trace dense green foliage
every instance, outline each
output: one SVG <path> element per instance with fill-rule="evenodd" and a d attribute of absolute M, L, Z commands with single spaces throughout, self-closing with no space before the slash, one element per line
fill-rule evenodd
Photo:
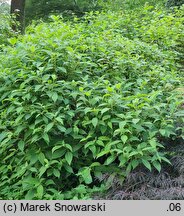
<path fill-rule="evenodd" d="M 7 3 L 3 3 L 2 1 L 2 4 L 0 0 L 0 14 L 10 11 L 8 10 L 10 9 L 8 4 Z"/>
<path fill-rule="evenodd" d="M 38 0 L 40 1 L 34 0 L 27 0 L 26 3 L 26 18 L 27 22 L 32 21 L 30 20 L 41 18 L 43 19 L 48 18 L 49 15 L 52 14 L 61 14 L 61 13 L 65 16 L 71 17 L 72 13 L 74 13 L 78 15 L 79 16 L 84 15 L 85 12 L 93 10 L 99 9 L 98 1 L 96 0 L 90 1 L 92 0 L 56 0 L 58 1 L 52 0 L 49 1 L 45 0 Z"/>
<path fill-rule="evenodd" d="M 8 38 L 13 37 L 15 37 L 17 34 L 17 32 L 15 32 L 12 30 L 12 26 L 15 25 L 17 25 L 17 23 L 15 23 L 15 19 L 11 19 L 9 12 L 10 12 L 10 5 L 6 3 L 1 3 L 0 1 L 0 48 L 7 44 L 8 44 Z"/>
<path fill-rule="evenodd" d="M 142 7 L 148 1 L 144 0 L 113 0 L 115 1 L 109 0 L 56 0 L 49 0 L 51 1 L 43 0 L 26 0 L 26 23 L 30 23 L 32 20 L 36 20 L 39 18 L 46 20 L 48 20 L 48 17 L 52 14 L 57 14 L 61 15 L 65 18 L 70 19 L 74 14 L 78 16 L 79 17 L 83 16 L 87 12 L 92 11 L 107 10 L 111 10 L 115 11 L 120 10 L 130 9 L 134 10 L 136 8 Z M 163 5 L 165 2 L 162 0 L 151 0 L 148 2 L 152 5 Z"/>
<path fill-rule="evenodd" d="M 180 5 L 184 4 L 184 0 L 168 0 L 166 4 L 166 5 L 170 7 L 173 6 L 182 6 Z"/>
<path fill-rule="evenodd" d="M 7 8 L 1 5 L 0 6 L 0 48 L 1 50 L 1 46 L 2 46 L 8 43 L 7 39 L 11 37 L 15 36 L 15 32 L 13 32 L 11 26 L 13 22 L 10 18 L 10 16 L 7 11 Z"/>
<path fill-rule="evenodd" d="M 29 26 L 24 36 L 10 38 L 8 46 L 4 47 L 0 54 L 0 152 L 1 156 L 0 167 L 0 199 L 87 199 L 92 192 L 104 189 L 96 179 L 108 173 L 110 179 L 114 176 L 118 176 L 123 181 L 129 172 L 140 166 L 144 166 L 150 170 L 161 171 L 161 163 L 169 162 L 165 156 L 163 149 L 165 140 L 172 139 L 184 138 L 183 130 L 181 126 L 184 122 L 183 116 L 181 91 L 174 90 L 183 85 L 183 77 L 178 66 L 182 64 L 181 45 L 184 41 L 183 14 L 183 7 L 170 14 L 163 9 L 155 8 L 147 4 L 133 11 L 101 12 L 89 13 L 81 19 L 76 18 L 71 22 L 64 22 L 60 17 L 52 16 L 52 22 Z"/>

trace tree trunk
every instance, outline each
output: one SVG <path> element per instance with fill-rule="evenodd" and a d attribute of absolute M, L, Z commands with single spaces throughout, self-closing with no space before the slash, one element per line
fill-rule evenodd
<path fill-rule="evenodd" d="M 13 25 L 13 30 L 16 31 L 20 31 L 23 35 L 25 26 L 24 22 L 25 10 L 25 0 L 11 0 L 11 7 L 10 12 L 13 16 L 14 15 L 16 21 L 18 25 Z"/>

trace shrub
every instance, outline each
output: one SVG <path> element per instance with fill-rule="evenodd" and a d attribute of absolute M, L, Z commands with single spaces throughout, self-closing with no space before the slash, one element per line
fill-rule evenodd
<path fill-rule="evenodd" d="M 15 31 L 14 33 L 13 30 L 11 28 L 12 22 L 9 15 L 7 14 L 9 13 L 2 12 L 0 15 L 0 48 L 7 44 L 8 44 L 8 40 L 6 39 L 13 37 L 17 36 L 16 35 Z"/>
<path fill-rule="evenodd" d="M 0 167 L 1 182 L 0 187 L 0 199 L 67 199 L 78 198 L 85 199 L 90 197 L 85 194 L 104 189 L 96 187 L 100 185 L 96 179 L 106 173 L 112 175 L 118 175 L 124 179 L 128 172 L 142 165 L 150 170 L 154 168 L 160 172 L 162 161 L 169 162 L 162 151 L 164 138 L 182 137 L 182 131 L 177 132 L 176 123 L 176 113 L 181 103 L 180 96 L 176 97 L 172 91 L 182 83 L 175 62 L 176 55 L 168 44 L 169 36 L 160 39 L 156 45 L 147 40 L 147 36 L 141 30 L 137 38 L 133 28 L 124 29 L 130 18 L 126 15 L 122 19 L 122 14 L 110 12 L 106 14 L 87 14 L 81 23 L 77 18 L 71 23 L 65 23 L 58 17 L 51 17 L 55 20 L 49 24 L 43 23 L 36 26 L 30 26 L 26 35 L 22 37 L 9 39 L 10 46 L 5 47 L 0 55 L 0 90 L 1 94 L 0 111 L 0 152 L 1 156 Z M 175 28 L 170 29 L 174 35 Z M 177 18 L 173 17 L 174 23 Z M 91 24 L 87 23 L 90 18 Z"/>

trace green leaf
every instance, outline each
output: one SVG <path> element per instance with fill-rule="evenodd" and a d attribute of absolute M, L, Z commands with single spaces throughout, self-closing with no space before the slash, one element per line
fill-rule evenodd
<path fill-rule="evenodd" d="M 86 149 L 90 147 L 92 145 L 94 145 L 95 141 L 90 141 L 86 143 L 84 147 Z"/>
<path fill-rule="evenodd" d="M 112 156 L 108 157 L 104 163 L 104 165 L 108 165 L 112 163 L 116 158 L 116 156 L 114 155 L 110 155 Z"/>
<path fill-rule="evenodd" d="M 104 150 L 106 151 L 101 151 L 97 156 L 96 158 L 98 158 L 108 154 L 110 151 L 108 150 Z"/>
<path fill-rule="evenodd" d="M 160 129 L 159 131 L 162 136 L 165 136 L 166 134 L 166 130 L 164 129 Z"/>
<path fill-rule="evenodd" d="M 46 133 L 51 130 L 51 129 L 54 125 L 54 123 L 53 122 L 49 123 L 45 128 L 45 131 Z"/>
<path fill-rule="evenodd" d="M 55 182 L 51 179 L 50 179 L 46 181 L 46 186 L 51 185 L 55 185 Z"/>
<path fill-rule="evenodd" d="M 169 164 L 171 164 L 171 163 L 166 157 L 162 157 L 161 159 Z"/>
<path fill-rule="evenodd" d="M 108 111 L 109 110 L 111 109 L 109 108 L 105 108 L 101 110 L 101 112 L 102 114 Z"/>
<path fill-rule="evenodd" d="M 46 142 L 48 145 L 50 140 L 48 134 L 46 133 L 45 132 L 42 136 L 42 137 Z"/>
<path fill-rule="evenodd" d="M 17 124 L 23 121 L 24 114 L 20 114 L 22 115 L 18 115 L 18 116 L 15 120 L 16 125 Z"/>
<path fill-rule="evenodd" d="M 65 164 L 63 165 L 66 171 L 73 174 L 74 172 L 72 168 L 73 167 L 71 167 L 67 164 Z"/>
<path fill-rule="evenodd" d="M 45 172 L 46 172 L 47 168 L 48 167 L 42 166 L 40 169 L 39 175 L 38 175 L 40 179 Z"/>
<path fill-rule="evenodd" d="M 59 170 L 55 169 L 53 171 L 54 177 L 55 175 L 58 179 L 60 177 L 60 173 Z"/>
<path fill-rule="evenodd" d="M 35 85 L 35 92 L 39 90 L 42 86 L 43 85 Z"/>
<path fill-rule="evenodd" d="M 18 107 L 16 110 L 18 114 L 25 108 L 22 107 Z"/>
<path fill-rule="evenodd" d="M 52 99 L 55 103 L 57 101 L 58 97 L 57 91 L 56 93 L 55 91 L 52 95 Z"/>
<path fill-rule="evenodd" d="M 44 162 L 46 158 L 45 157 L 45 156 L 41 151 L 38 156 L 38 159 L 43 166 L 45 163 L 46 162 Z"/>
<path fill-rule="evenodd" d="M 96 127 L 98 123 L 98 117 L 97 119 L 96 117 L 92 119 L 92 123 L 94 127 Z"/>
<path fill-rule="evenodd" d="M 158 171 L 159 173 L 161 170 L 161 166 L 159 162 L 157 161 L 153 161 L 152 165 L 153 163 L 153 165 Z"/>
<path fill-rule="evenodd" d="M 37 188 L 37 194 L 39 199 L 42 199 L 43 195 L 44 189 L 42 185 L 39 185 Z"/>
<path fill-rule="evenodd" d="M 109 121 L 107 125 L 112 129 L 113 129 L 112 123 L 110 122 Z"/>
<path fill-rule="evenodd" d="M 132 169 L 132 164 L 130 162 L 126 168 L 126 172 L 128 176 L 128 172 L 129 174 Z"/>
<path fill-rule="evenodd" d="M 58 68 L 61 72 L 66 73 L 68 71 L 63 67 L 58 67 Z"/>
<path fill-rule="evenodd" d="M 81 177 L 82 175 L 83 181 L 87 184 L 93 183 L 92 182 L 92 178 L 90 168 L 86 167 L 88 168 L 86 168 L 82 171 L 80 173 Z"/>
<path fill-rule="evenodd" d="M 129 154 L 129 158 L 135 155 L 138 155 L 139 153 L 139 151 L 133 151 Z"/>
<path fill-rule="evenodd" d="M 138 160 L 133 160 L 131 163 L 134 170 L 139 164 L 139 161 Z"/>
<path fill-rule="evenodd" d="M 21 141 L 18 142 L 18 147 L 23 153 L 24 150 L 25 142 L 21 140 Z"/>
<path fill-rule="evenodd" d="M 71 152 L 67 152 L 65 155 L 65 158 L 68 164 L 71 165 L 72 160 L 73 158 L 73 154 Z"/>
<path fill-rule="evenodd" d="M 87 192 L 86 187 L 85 185 L 80 184 L 79 186 L 75 188 L 75 191 L 80 194 L 83 194 Z"/>
<path fill-rule="evenodd" d="M 125 144 L 128 139 L 129 138 L 125 135 L 122 135 L 121 138 L 122 142 Z"/>
<path fill-rule="evenodd" d="M 92 167 L 100 166 L 102 165 L 98 162 L 94 162 L 89 166 Z"/>
<path fill-rule="evenodd" d="M 57 150 L 63 147 L 62 145 L 58 145 L 60 146 L 56 146 L 52 148 L 52 153 L 53 153 Z"/>
<path fill-rule="evenodd" d="M 92 110 L 90 107 L 86 107 L 84 110 L 85 115 L 86 114 Z"/>
<path fill-rule="evenodd" d="M 35 198 L 36 193 L 35 189 L 30 189 L 25 196 L 25 199 L 28 200 L 33 200 L 31 199 Z"/>
<path fill-rule="evenodd" d="M 23 131 L 21 130 L 24 130 L 26 128 L 25 125 L 20 125 L 16 128 L 15 133 L 16 134 L 21 134 L 19 133 Z M 33 131 L 33 133 L 34 133 L 34 132 Z"/>
<path fill-rule="evenodd" d="M 148 161 L 144 159 L 142 159 L 142 162 L 146 168 L 148 168 L 151 172 L 151 166 L 149 162 L 150 161 Z"/>
<path fill-rule="evenodd" d="M 156 140 L 154 138 L 149 141 L 150 145 L 154 148 L 156 148 L 157 144 Z"/>
<path fill-rule="evenodd" d="M 7 138 L 8 133 L 6 132 L 2 132 L 0 135 L 0 143 L 6 136 Z"/>
<path fill-rule="evenodd" d="M 66 146 L 64 147 L 68 149 L 72 152 L 73 151 L 72 146 L 68 144 L 63 145 Z"/>
<path fill-rule="evenodd" d="M 60 131 L 65 133 L 66 132 L 66 128 L 62 126 L 58 125 L 57 126 L 57 127 Z"/>
<path fill-rule="evenodd" d="M 131 121 L 135 124 L 136 124 L 141 120 L 139 119 L 134 119 Z"/>
<path fill-rule="evenodd" d="M 133 125 L 134 128 L 137 129 L 137 132 L 141 132 L 146 130 L 140 125 Z"/>
<path fill-rule="evenodd" d="M 11 37 L 13 38 L 8 39 L 9 43 L 14 46 L 17 42 L 19 40 L 15 37 Z"/>
<path fill-rule="evenodd" d="M 127 161 L 127 160 L 124 156 L 123 154 L 122 154 L 118 156 L 119 162 L 120 160 L 119 167 L 123 167 Z"/>
<path fill-rule="evenodd" d="M 94 146 L 90 146 L 89 148 L 93 154 L 93 157 L 96 158 L 96 146 L 92 145 Z"/>
<path fill-rule="evenodd" d="M 121 121 L 119 124 L 119 128 L 121 129 L 125 128 L 123 127 L 128 123 L 125 121 Z"/>
<path fill-rule="evenodd" d="M 96 143 L 100 146 L 104 147 L 104 144 L 102 140 L 97 140 Z"/>
<path fill-rule="evenodd" d="M 62 119 L 59 117 L 58 117 L 55 119 L 63 125 L 63 119 Z"/>
<path fill-rule="evenodd" d="M 52 155 L 52 159 L 55 159 L 62 158 L 63 154 L 64 155 L 66 151 L 65 149 L 57 149 L 59 150 L 55 150 Z"/>

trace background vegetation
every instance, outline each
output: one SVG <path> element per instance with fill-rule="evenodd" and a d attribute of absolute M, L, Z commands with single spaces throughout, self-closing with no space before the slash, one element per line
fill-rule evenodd
<path fill-rule="evenodd" d="M 175 199 L 177 187 L 184 187 L 178 179 L 183 172 L 180 166 L 183 162 L 180 149 L 184 139 L 183 80 L 184 6 L 168 8 L 162 1 L 146 2 L 142 0 L 134 2 L 130 1 L 104 2 L 78 1 L 76 6 L 72 1 L 66 4 L 66 1 L 50 1 L 48 5 L 41 1 L 36 3 L 32 0 L 27 2 L 27 18 L 30 23 L 32 19 L 48 16 L 47 22 L 38 20 L 27 26 L 25 35 L 19 35 L 11 29 L 12 21 L 3 14 L 5 22 L 0 31 L 0 150 L 1 157 L 0 166 L 0 199 L 86 199 L 103 197 L 117 199 Z M 171 196 L 154 194 L 154 187 L 162 188 L 160 182 L 164 182 L 168 175 L 171 180 L 162 189 L 172 188 L 175 192 L 164 193 Z M 69 20 L 64 18 L 66 10 L 71 10 L 73 14 Z M 142 190 L 141 185 L 149 183 L 152 188 L 151 193 L 148 189 Z M 158 184 L 149 181 L 159 176 Z M 63 5 L 59 11 L 57 5 Z M 29 10 L 34 12 L 29 15 Z"/>

